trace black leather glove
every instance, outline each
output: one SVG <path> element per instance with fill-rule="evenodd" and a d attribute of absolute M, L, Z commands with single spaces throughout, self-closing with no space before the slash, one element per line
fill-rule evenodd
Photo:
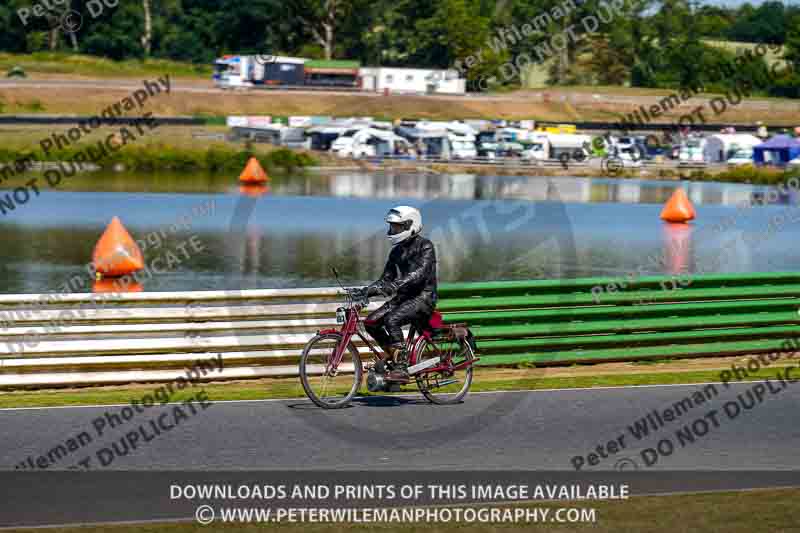
<path fill-rule="evenodd" d="M 358 300 L 363 300 L 367 299 L 368 294 L 366 286 L 365 288 L 355 288 L 350 290 L 350 294 L 353 299 Z"/>
<path fill-rule="evenodd" d="M 394 295 L 397 291 L 396 283 L 390 282 L 377 281 L 366 288 L 368 296 L 372 296 L 381 295 L 387 297 Z"/>

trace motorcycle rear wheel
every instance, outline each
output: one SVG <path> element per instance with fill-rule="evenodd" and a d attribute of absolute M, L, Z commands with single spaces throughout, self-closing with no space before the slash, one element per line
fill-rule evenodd
<path fill-rule="evenodd" d="M 474 364 L 460 370 L 423 373 L 415 378 L 420 391 L 431 403 L 445 405 L 461 403 L 468 392 L 473 379 Z M 465 338 L 449 341 L 442 341 L 439 345 L 439 349 L 432 341 L 425 339 L 420 343 L 417 355 L 417 364 L 435 357 L 441 357 L 443 361 L 449 357 L 453 366 L 472 360 L 476 357 L 471 347 Z"/>

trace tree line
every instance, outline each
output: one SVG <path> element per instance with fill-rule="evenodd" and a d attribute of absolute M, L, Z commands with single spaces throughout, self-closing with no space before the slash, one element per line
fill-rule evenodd
<path fill-rule="evenodd" d="M 715 65 L 732 62 L 734 51 L 709 44 L 709 40 L 781 44 L 779 56 L 793 66 L 800 67 L 800 7 L 771 1 L 755 6 L 748 3 L 735 7 L 699 4 L 696 0 L 614 0 L 621 13 L 589 29 L 580 23 L 584 17 L 596 14 L 606 0 L 569 0 L 571 7 L 562 17 L 554 18 L 520 38 L 509 38 L 508 29 L 561 6 L 566 0 L 93 0 L 106 6 L 99 14 L 82 0 L 6 0 L 0 8 L 0 22 L 7 31 L 0 33 L 0 51 L 27 53 L 46 50 L 93 54 L 118 60 L 153 57 L 207 64 L 225 53 L 267 53 L 331 59 L 354 59 L 370 65 L 450 68 L 472 55 L 481 53 L 481 62 L 464 71 L 472 90 L 519 85 L 519 78 L 505 79 L 498 74 L 503 65 L 523 57 L 541 58 L 535 53 L 556 34 L 570 28 L 573 38 L 546 63 L 550 85 L 621 85 L 666 88 L 702 85 L 716 91 L 735 86 L 737 80 L 713 75 Z M 788 69 L 780 79 L 770 76 L 767 63 L 761 59 L 747 62 L 736 75 L 750 80 L 756 92 L 778 96 L 800 97 L 800 77 Z M 72 10 L 80 14 L 83 22 L 76 31 L 65 31 L 64 16 Z M 24 24 L 17 11 L 40 4 L 42 16 L 29 16 Z"/>

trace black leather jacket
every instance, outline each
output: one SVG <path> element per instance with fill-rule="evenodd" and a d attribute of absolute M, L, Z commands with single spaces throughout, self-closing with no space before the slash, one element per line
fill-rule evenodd
<path fill-rule="evenodd" d="M 432 242 L 418 234 L 392 248 L 383 273 L 379 280 L 369 286 L 368 291 L 369 295 L 382 294 L 386 296 L 394 295 L 397 300 L 403 301 L 422 296 L 433 306 L 437 300 L 437 274 L 435 248 Z"/>

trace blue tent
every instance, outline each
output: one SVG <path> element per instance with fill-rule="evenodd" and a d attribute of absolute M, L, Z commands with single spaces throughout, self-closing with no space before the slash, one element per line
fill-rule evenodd
<path fill-rule="evenodd" d="M 753 158 L 756 164 L 764 164 L 766 163 L 784 165 L 796 157 L 800 156 L 800 140 L 788 135 L 776 135 L 764 143 L 757 145 L 753 148 Z"/>

